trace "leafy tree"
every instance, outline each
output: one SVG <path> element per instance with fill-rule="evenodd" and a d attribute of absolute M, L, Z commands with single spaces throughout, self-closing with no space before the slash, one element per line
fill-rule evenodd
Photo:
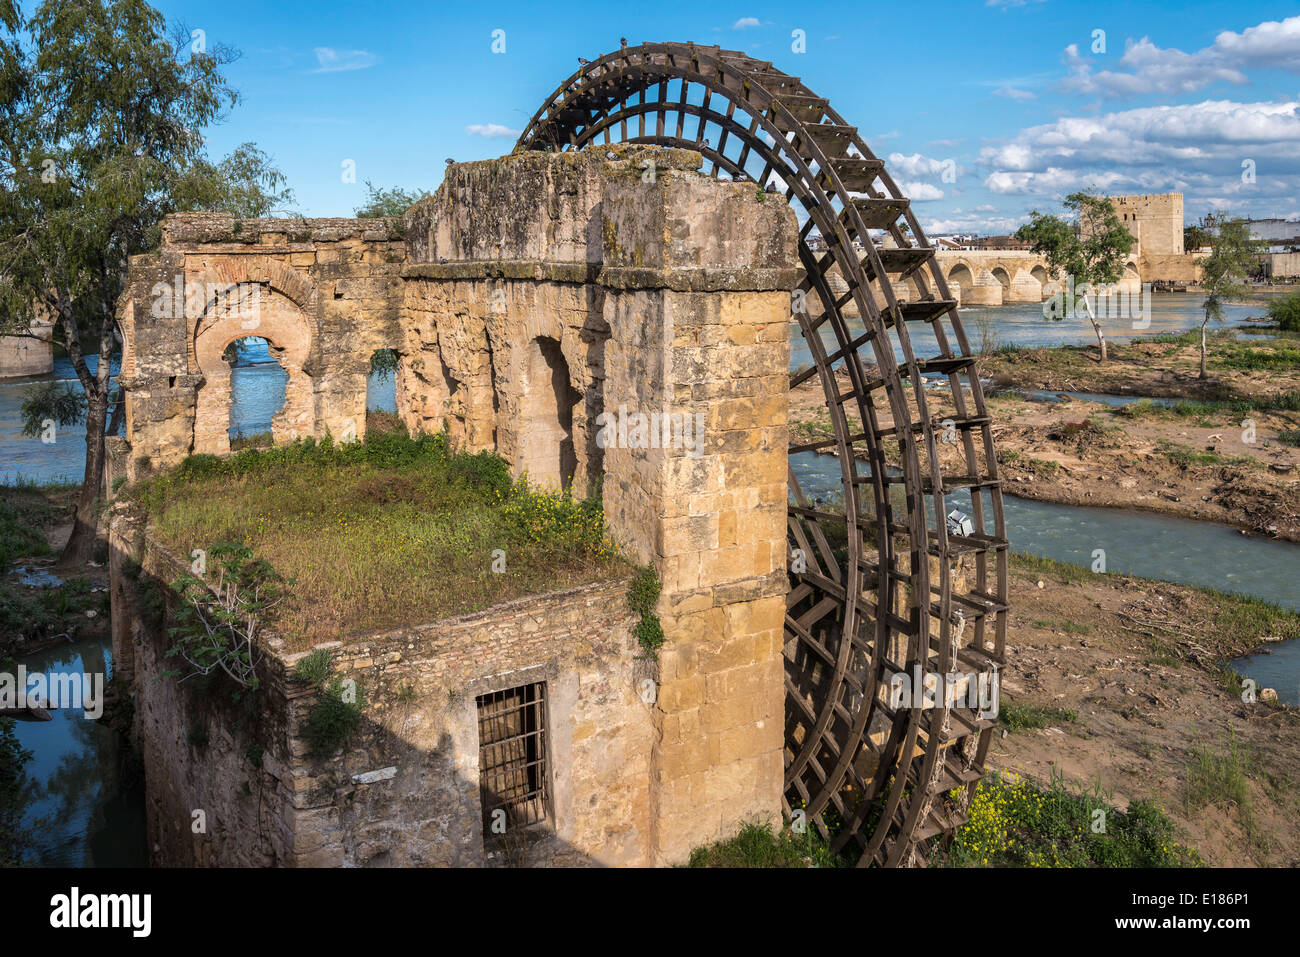
<path fill-rule="evenodd" d="M 1080 191 L 1068 195 L 1064 202 L 1068 218 L 1032 211 L 1030 222 L 1016 231 L 1016 238 L 1031 244 L 1032 251 L 1045 257 L 1053 276 L 1073 276 L 1076 288 L 1084 292 L 1083 301 L 1098 340 L 1101 362 L 1107 360 L 1107 344 L 1102 327 L 1092 305 L 1092 292 L 1100 285 L 1110 285 L 1118 282 L 1135 239 L 1122 224 L 1110 200 L 1090 192 Z"/>
<path fill-rule="evenodd" d="M 366 202 L 354 210 L 354 215 L 358 218 L 402 217 L 411 205 L 430 193 L 424 190 L 416 191 L 408 191 L 398 187 L 385 190 L 377 187 L 368 180 L 364 183 L 367 193 Z"/>
<path fill-rule="evenodd" d="M 1200 326 L 1200 379 L 1207 379 L 1206 338 L 1206 326 L 1211 320 L 1222 322 L 1222 306 L 1227 302 L 1244 298 L 1250 292 L 1244 281 L 1259 261 L 1268 243 L 1251 238 L 1248 221 L 1240 217 L 1233 217 L 1225 212 L 1212 212 L 1203 219 L 1203 226 L 1210 235 L 1211 254 L 1201 261 L 1201 285 L 1206 297 L 1203 307 L 1204 313 Z"/>
<path fill-rule="evenodd" d="M 1300 332 L 1300 292 L 1292 292 L 1271 301 L 1268 308 L 1268 314 L 1271 319 L 1276 322 L 1282 330 Z"/>
<path fill-rule="evenodd" d="M 112 360 L 120 345 L 115 306 L 123 289 L 129 257 L 158 245 L 162 217 L 174 211 L 225 210 L 241 216 L 263 214 L 291 198 L 281 175 L 257 148 L 247 143 L 216 164 L 205 155 L 203 131 L 239 101 L 221 71 L 237 54 L 225 45 L 208 47 L 202 33 L 168 28 L 164 17 L 144 0 L 44 0 L 26 18 L 14 0 L 0 2 L 0 331 L 33 336 L 32 313 L 45 313 L 55 322 L 50 338 L 66 350 L 86 401 L 86 459 L 82 488 L 65 556 L 83 561 L 92 555 L 103 474 Z M 24 408 L 26 424 L 48 418 L 63 422 L 58 405 L 43 406 L 36 395 Z M 93 369 L 86 358 L 97 352 L 99 360 Z"/>
<path fill-rule="evenodd" d="M 1202 224 L 1192 224 L 1184 227 L 1184 249 L 1189 252 L 1211 245 L 1213 236 Z"/>

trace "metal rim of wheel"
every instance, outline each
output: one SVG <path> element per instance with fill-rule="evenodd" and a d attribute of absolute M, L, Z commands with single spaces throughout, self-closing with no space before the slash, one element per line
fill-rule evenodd
<path fill-rule="evenodd" d="M 789 448 L 791 455 L 835 450 L 841 470 L 838 502 L 809 501 L 791 468 L 788 528 L 792 562 L 785 626 L 785 814 L 816 829 L 835 853 L 855 853 L 860 865 L 919 864 L 921 842 L 961 825 L 975 783 L 982 775 L 994 724 L 959 680 L 956 697 L 898 699 L 898 675 L 994 675 L 1005 662 L 1008 572 L 1001 484 L 984 395 L 954 298 L 907 199 L 859 135 L 830 105 L 795 78 L 741 52 L 684 43 L 650 43 L 622 48 L 585 64 L 549 97 L 518 140 L 522 149 L 565 150 L 620 143 L 681 147 L 702 153 L 704 174 L 779 186 L 787 201 L 806 216 L 799 233 L 803 301 L 820 308 L 793 310 L 813 363 L 791 374 L 791 392 L 816 376 L 822 387 L 833 435 Z M 952 414 L 935 422 L 925 382 L 947 380 Z M 928 327 L 935 354 L 917 358 L 911 329 Z M 947 520 L 955 494 L 970 513 Z"/>

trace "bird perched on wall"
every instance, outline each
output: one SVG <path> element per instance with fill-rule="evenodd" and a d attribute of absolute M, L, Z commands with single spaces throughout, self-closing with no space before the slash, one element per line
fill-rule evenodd
<path fill-rule="evenodd" d="M 592 62 L 580 56 L 579 55 L 578 60 L 579 64 L 584 66 L 588 65 Z"/>
<path fill-rule="evenodd" d="M 454 162 L 455 161 L 451 158 L 447 158 L 445 161 L 446 165 L 451 166 Z"/>
<path fill-rule="evenodd" d="M 620 37 L 620 49 L 626 49 L 627 45 L 627 39 L 624 37 Z"/>

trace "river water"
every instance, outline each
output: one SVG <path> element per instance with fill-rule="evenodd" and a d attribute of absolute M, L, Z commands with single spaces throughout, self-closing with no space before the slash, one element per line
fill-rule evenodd
<path fill-rule="evenodd" d="M 18 742 L 34 754 L 25 768 L 27 809 L 24 820 L 34 835 L 30 862 L 43 867 L 138 867 L 147 864 L 143 794 L 140 783 L 124 767 L 128 749 L 122 736 L 100 721 L 88 719 L 81 709 L 51 709 L 52 721 L 14 721 Z M 36 673 L 102 676 L 105 683 L 111 674 L 111 647 L 106 640 L 89 640 L 57 646 L 19 659 L 29 676 Z"/>
<path fill-rule="evenodd" d="M 1025 303 L 991 307 L 963 307 L 960 311 L 963 326 L 972 348 L 978 351 L 980 344 L 979 322 L 986 317 L 991 323 L 996 346 L 1043 347 L 1095 344 L 1096 338 L 1091 324 L 1084 315 L 1052 320 L 1044 319 L 1042 304 Z M 1162 293 L 1151 296 L 1149 313 L 1136 320 L 1115 318 L 1103 320 L 1103 329 L 1109 342 L 1122 342 L 1154 335 L 1184 332 L 1201 322 L 1203 297 L 1186 293 Z M 908 329 L 917 358 L 938 354 L 937 344 L 929 323 L 913 323 Z M 1230 326 L 1265 313 L 1265 306 L 1231 304 L 1224 307 L 1224 326 Z M 791 368 L 796 369 L 812 362 L 809 347 L 792 325 L 791 346 Z M 824 326 L 820 334 L 829 353 L 837 350 L 830 327 Z M 855 337 L 866 331 L 861 320 L 850 319 L 848 324 Z M 895 357 L 901 361 L 901 350 L 895 345 Z M 1135 321 L 1144 328 L 1134 328 Z"/>

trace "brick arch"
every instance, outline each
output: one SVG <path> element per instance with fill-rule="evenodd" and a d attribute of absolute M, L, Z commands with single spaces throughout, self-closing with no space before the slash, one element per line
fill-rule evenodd
<path fill-rule="evenodd" d="M 228 432 L 231 402 L 230 368 L 223 357 L 226 347 L 234 340 L 246 337 L 263 337 L 288 375 L 284 404 L 272 421 L 273 442 L 280 444 L 315 433 L 313 383 L 305 368 L 313 346 L 312 322 L 298 301 L 273 289 L 260 295 L 256 316 L 244 312 L 209 308 L 198 318 L 190 346 L 194 366 L 203 378 L 196 404 L 194 449 L 196 453 L 226 454 L 230 449 Z"/>
<path fill-rule="evenodd" d="M 276 257 L 239 255 L 217 258 L 204 262 L 202 270 L 186 275 L 186 282 L 212 283 L 220 287 L 245 283 L 265 285 L 289 299 L 302 309 L 308 310 L 314 302 L 318 292 L 317 284 L 304 272 L 288 265 Z"/>

